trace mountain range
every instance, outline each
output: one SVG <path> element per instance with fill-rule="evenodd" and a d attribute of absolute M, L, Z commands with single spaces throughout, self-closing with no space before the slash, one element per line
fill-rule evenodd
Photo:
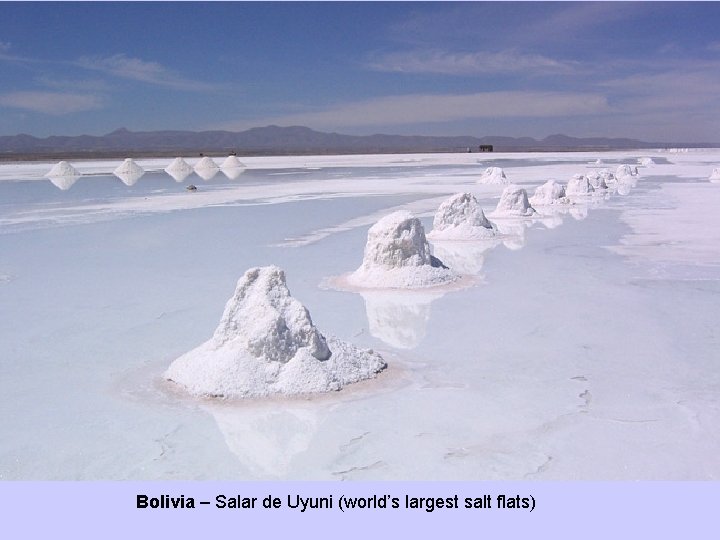
<path fill-rule="evenodd" d="M 418 136 L 376 134 L 363 136 L 321 132 L 302 126 L 281 127 L 277 126 L 255 127 L 241 132 L 221 131 L 159 131 L 135 132 L 122 128 L 105 135 L 55 136 L 40 138 L 29 135 L 0 136 L 0 157 L 15 158 L 19 156 L 41 157 L 123 156 L 127 154 L 138 156 L 156 155 L 161 156 L 174 154 L 193 155 L 203 153 L 208 155 L 235 152 L 241 155 L 364 153 L 453 152 L 477 151 L 480 145 L 493 145 L 495 151 L 603 150 L 637 148 L 654 148 L 670 146 L 718 146 L 713 144 L 651 143 L 625 138 L 578 138 L 557 134 L 538 140 L 530 137 Z"/>

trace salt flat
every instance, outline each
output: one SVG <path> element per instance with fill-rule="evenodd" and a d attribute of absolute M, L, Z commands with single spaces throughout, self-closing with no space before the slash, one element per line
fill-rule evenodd
<path fill-rule="evenodd" d="M 66 190 L 42 177 L 54 163 L 0 164 L 0 479 L 717 479 L 720 475 L 720 371 L 717 314 L 720 291 L 720 185 L 707 179 L 720 162 L 720 151 L 509 154 L 453 154 L 239 158 L 248 168 L 233 180 L 220 173 L 207 182 L 193 173 L 181 184 L 162 171 L 171 159 L 136 160 L 146 173 L 130 187 L 111 174 L 121 161 L 72 162 L 82 176 Z M 292 295 L 302 301 L 323 333 L 381 352 L 389 367 L 376 378 L 321 396 L 232 401 L 190 398 L 161 378 L 172 361 L 205 341 L 215 328 L 238 279 L 250 267 L 272 264 L 284 268 Z M 368 228 L 387 213 L 409 209 L 430 231 L 436 207 L 453 193 L 472 192 L 490 218 L 504 186 L 476 183 L 486 167 L 502 166 L 510 182 L 531 191 L 550 179 L 566 184 L 573 175 L 622 164 L 639 166 L 638 183 L 623 195 L 615 192 L 556 210 L 540 209 L 536 218 L 497 224 L 501 235 L 491 242 L 438 244 L 435 254 L 472 279 L 472 285 L 454 290 L 351 291 L 332 288 L 332 278 L 354 271 L 362 261 Z M 184 190 L 191 181 L 199 191 Z"/>

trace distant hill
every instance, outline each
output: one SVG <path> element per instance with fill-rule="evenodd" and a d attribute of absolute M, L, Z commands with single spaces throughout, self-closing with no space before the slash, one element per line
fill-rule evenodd
<path fill-rule="evenodd" d="M 376 135 L 358 136 L 321 132 L 300 126 L 285 127 L 268 126 L 254 128 L 239 132 L 221 131 L 167 131 L 133 132 L 123 128 L 101 136 L 54 136 L 39 138 L 24 134 L 12 136 L 0 136 L 0 157 L 7 159 L 49 157 L 117 156 L 131 154 L 137 156 L 149 155 L 198 154 L 225 154 L 234 151 L 242 155 L 361 153 L 453 152 L 477 151 L 478 146 L 490 144 L 498 151 L 602 150 L 636 148 L 654 148 L 669 145 L 665 143 L 651 143 L 625 138 L 576 138 L 563 135 L 552 135 L 540 140 L 531 138 L 454 136 L 450 137 L 430 136 Z M 698 146 L 678 143 L 669 146 Z M 711 143 L 700 146 L 716 146 Z"/>

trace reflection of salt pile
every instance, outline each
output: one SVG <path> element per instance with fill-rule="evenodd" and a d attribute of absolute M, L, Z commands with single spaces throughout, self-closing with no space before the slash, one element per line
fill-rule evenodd
<path fill-rule="evenodd" d="M 164 170 L 174 179 L 178 182 L 181 182 L 191 174 L 192 174 L 193 170 L 192 166 L 187 163 L 183 158 L 177 156 Z"/>
<path fill-rule="evenodd" d="M 485 216 L 476 198 L 469 193 L 459 193 L 452 196 L 441 204 L 434 217 L 432 230 L 426 237 L 433 240 L 468 240 L 486 238 L 494 236 L 496 232 L 495 228 Z"/>
<path fill-rule="evenodd" d="M 480 177 L 477 182 L 483 184 L 509 184 L 505 174 L 503 169 L 499 167 L 488 167 Z"/>
<path fill-rule="evenodd" d="M 479 275 L 481 272 L 486 252 L 502 243 L 501 239 L 493 237 L 488 239 L 483 239 L 472 242 L 460 241 L 441 241 L 437 242 L 433 241 L 432 246 L 433 255 L 440 259 L 455 271 L 463 275 Z"/>
<path fill-rule="evenodd" d="M 442 296 L 442 292 L 434 293 L 427 291 L 418 292 L 396 291 L 363 291 L 361 294 L 365 302 L 370 334 L 391 346 L 400 349 L 411 349 L 417 347 L 424 337 L 430 317 L 431 303 Z"/>
<path fill-rule="evenodd" d="M 452 282 L 458 278 L 457 274 L 443 265 L 441 261 L 432 256 L 421 222 L 407 211 L 398 211 L 382 218 L 369 229 L 362 265 L 346 279 L 353 286 L 368 288 L 412 288 L 436 286 Z"/>
<path fill-rule="evenodd" d="M 134 162 L 133 158 L 126 158 L 123 163 L 114 170 L 113 174 L 119 178 L 124 183 L 129 186 L 134 185 L 144 173 L 144 169 Z"/>
<path fill-rule="evenodd" d="M 568 204 L 571 202 L 565 193 L 565 189 L 563 185 L 553 180 L 549 180 L 545 183 L 535 189 L 534 195 L 528 200 L 533 207 L 561 204 Z"/>
<path fill-rule="evenodd" d="M 576 174 L 570 179 L 566 188 L 566 195 L 571 198 L 591 195 L 595 190 L 586 175 Z"/>
<path fill-rule="evenodd" d="M 495 224 L 496 224 L 498 231 L 502 236 L 502 242 L 505 247 L 511 250 L 519 250 L 525 246 L 525 232 L 530 223 L 528 220 L 516 219 L 498 219 Z"/>
<path fill-rule="evenodd" d="M 500 217 L 524 217 L 531 216 L 536 213 L 535 209 L 531 206 L 528 199 L 526 190 L 516 185 L 512 184 L 504 189 L 496 208 L 490 215 Z"/>
<path fill-rule="evenodd" d="M 229 155 L 223 162 L 220 167 L 224 175 L 233 180 L 239 177 L 243 173 L 245 169 L 245 165 L 234 155 Z"/>
<path fill-rule="evenodd" d="M 211 179 L 218 173 L 219 169 L 218 165 L 209 157 L 205 156 L 195 165 L 194 170 L 202 179 L 207 180 Z"/>
<path fill-rule="evenodd" d="M 720 182 L 720 168 L 715 168 L 712 173 L 709 177 L 710 182 Z"/>
<path fill-rule="evenodd" d="M 231 452 L 236 455 L 242 467 L 246 467 L 253 475 L 265 478 L 283 477 L 292 467 L 294 459 L 307 451 L 318 429 L 319 421 L 317 404 L 294 401 L 290 403 L 265 403 L 261 402 L 241 407 L 223 402 L 202 403 L 201 407 L 213 416 Z"/>
<path fill-rule="evenodd" d="M 220 323 L 211 339 L 174 361 L 165 374 L 166 378 L 182 386 L 193 395 L 220 397 L 252 397 L 273 394 L 301 394 L 338 390 L 349 384 L 373 377 L 386 366 L 382 358 L 371 350 L 363 350 L 334 338 L 326 339 L 313 324 L 307 309 L 290 295 L 283 271 L 275 266 L 249 269 L 238 283 L 234 295 L 227 303 Z"/>

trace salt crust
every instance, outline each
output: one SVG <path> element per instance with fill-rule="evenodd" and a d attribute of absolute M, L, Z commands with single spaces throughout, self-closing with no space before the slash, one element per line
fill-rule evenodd
<path fill-rule="evenodd" d="M 227 303 L 221 320 L 211 339 L 175 360 L 165 373 L 165 378 L 178 384 L 194 396 L 233 398 L 261 397 L 275 394 L 288 395 L 336 391 L 349 384 L 374 377 L 387 366 L 381 355 L 367 349 L 361 349 L 333 337 L 325 338 L 313 324 L 308 310 L 289 294 L 284 271 L 275 266 L 250 268 L 239 281 L 234 294 Z"/>

